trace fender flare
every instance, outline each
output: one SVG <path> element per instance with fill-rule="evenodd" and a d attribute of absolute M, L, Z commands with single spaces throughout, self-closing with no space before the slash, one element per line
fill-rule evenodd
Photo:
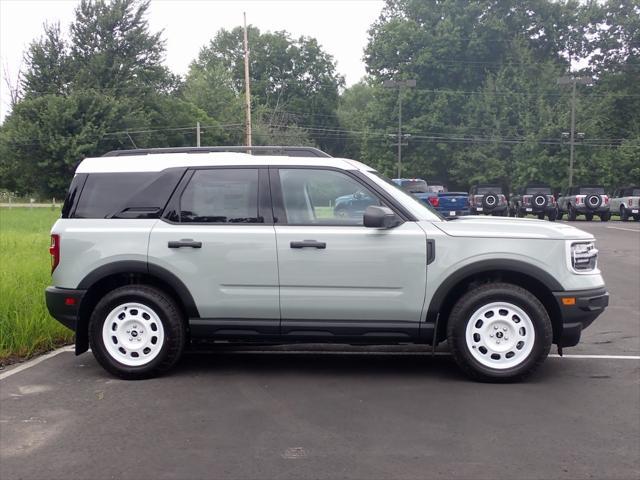
<path fill-rule="evenodd" d="M 111 275 L 127 273 L 138 273 L 150 275 L 156 277 L 171 287 L 178 296 L 180 300 L 183 304 L 189 317 L 199 317 L 199 315 L 194 299 L 186 286 L 177 276 L 166 269 L 157 265 L 142 261 L 128 260 L 111 263 L 101 266 L 87 274 L 78 285 L 78 289 L 88 290 L 98 282 Z"/>
<path fill-rule="evenodd" d="M 430 316 L 436 314 L 440 311 L 446 297 L 457 284 L 469 276 L 485 272 L 504 271 L 523 274 L 536 280 L 547 287 L 550 292 L 560 292 L 565 290 L 562 286 L 552 275 L 540 268 L 524 261 L 508 259 L 496 259 L 494 260 L 485 260 L 472 263 L 460 268 L 451 274 L 439 285 L 431 299 L 427 312 Z"/>

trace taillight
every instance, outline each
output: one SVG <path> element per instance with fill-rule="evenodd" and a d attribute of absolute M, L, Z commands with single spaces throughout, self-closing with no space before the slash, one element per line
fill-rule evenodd
<path fill-rule="evenodd" d="M 633 204 L 633 200 L 634 199 L 630 198 L 628 200 L 628 206 L 630 206 L 630 208 Z"/>
<path fill-rule="evenodd" d="M 429 201 L 432 206 L 435 207 L 439 207 L 439 198 L 437 197 L 429 197 Z"/>
<path fill-rule="evenodd" d="M 527 205 L 531 204 L 531 201 L 532 197 L 528 195 L 527 196 L 523 196 L 523 203 Z"/>
<path fill-rule="evenodd" d="M 603 198 L 603 202 L 605 205 L 609 203 L 609 197 L 606 195 L 604 195 Z"/>
<path fill-rule="evenodd" d="M 555 205 L 556 203 L 556 201 L 552 194 L 547 196 L 548 201 L 551 205 Z"/>
<path fill-rule="evenodd" d="M 60 236 L 57 234 L 51 234 L 51 241 L 49 249 L 49 252 L 51 256 L 51 270 L 52 274 L 59 263 L 60 257 Z"/>
<path fill-rule="evenodd" d="M 584 202 L 585 196 L 583 195 L 581 195 L 576 197 L 576 204 L 583 204 Z"/>
<path fill-rule="evenodd" d="M 506 203 L 506 199 L 505 195 L 501 194 L 498 195 L 500 205 L 501 204 L 505 204 Z"/>

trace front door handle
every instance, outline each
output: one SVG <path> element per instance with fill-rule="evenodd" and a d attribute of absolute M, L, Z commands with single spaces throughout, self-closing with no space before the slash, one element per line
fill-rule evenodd
<path fill-rule="evenodd" d="M 193 239 L 181 239 L 183 240 L 175 241 L 169 241 L 168 244 L 168 248 L 180 248 L 184 247 L 197 248 L 201 248 L 202 246 L 202 242 L 191 240 Z"/>
<path fill-rule="evenodd" d="M 320 242 L 313 240 L 305 240 L 303 241 L 294 241 L 290 242 L 290 247 L 296 249 L 307 248 L 326 249 L 326 242 Z"/>

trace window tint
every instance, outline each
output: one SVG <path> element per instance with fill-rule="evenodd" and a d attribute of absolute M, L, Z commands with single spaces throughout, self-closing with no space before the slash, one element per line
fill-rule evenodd
<path fill-rule="evenodd" d="M 502 188 L 499 186 L 489 186 L 485 187 L 478 187 L 477 189 L 477 193 L 480 194 L 487 194 L 489 193 L 502 194 Z"/>
<path fill-rule="evenodd" d="M 377 197 L 359 182 L 345 174 L 329 170 L 297 169 L 280 169 L 279 174 L 285 211 L 288 224 L 309 225 L 363 225 L 363 212 L 369 205 L 382 205 Z"/>
<path fill-rule="evenodd" d="M 195 171 L 181 197 L 180 204 L 180 222 L 187 223 L 262 223 L 263 219 L 258 216 L 258 169 L 209 169 Z"/>
<path fill-rule="evenodd" d="M 121 209 L 133 195 L 158 177 L 158 172 L 129 172 L 125 173 L 101 173 L 89 174 L 82 190 L 81 196 L 78 201 L 78 205 L 74 214 L 74 218 L 107 218 Z"/>

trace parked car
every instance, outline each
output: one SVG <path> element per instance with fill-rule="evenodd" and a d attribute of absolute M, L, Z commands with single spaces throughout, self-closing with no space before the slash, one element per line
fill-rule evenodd
<path fill-rule="evenodd" d="M 361 217 L 368 206 L 376 203 L 376 199 L 370 196 L 364 191 L 356 191 L 355 193 L 341 196 L 335 199 L 333 210 L 336 217 Z"/>
<path fill-rule="evenodd" d="M 449 192 L 445 190 L 438 193 L 437 196 L 430 200 L 431 203 L 436 209 L 440 213 L 444 216 L 450 218 L 470 214 L 469 203 L 469 194 L 466 192 Z"/>
<path fill-rule="evenodd" d="M 551 188 L 548 184 L 542 183 L 529 183 L 521 190 L 510 196 L 509 202 L 510 216 L 524 217 L 528 214 L 536 215 L 542 221 L 546 216 L 551 221 L 555 221 L 557 217 L 558 211 L 556 201 Z"/>
<path fill-rule="evenodd" d="M 587 221 L 591 221 L 595 215 L 599 216 L 601 221 L 605 222 L 609 220 L 611 216 L 609 208 L 609 197 L 605 193 L 605 188 L 601 185 L 583 185 L 569 188 L 564 194 L 559 197 L 557 201 L 558 209 L 558 219 L 561 219 L 566 212 L 568 220 L 575 221 L 578 215 L 584 214 Z"/>
<path fill-rule="evenodd" d="M 437 192 L 430 189 L 427 183 L 424 179 L 416 178 L 398 178 L 391 180 L 403 190 L 417 198 L 422 202 L 431 204 L 430 198 L 434 198 L 437 196 Z"/>
<path fill-rule="evenodd" d="M 489 214 L 497 216 L 508 216 L 508 205 L 506 197 L 501 186 L 497 184 L 478 184 L 470 188 L 469 197 L 470 211 L 472 215 L 485 214 Z"/>
<path fill-rule="evenodd" d="M 636 221 L 640 221 L 640 187 L 634 186 L 617 189 L 610 200 L 610 211 L 612 215 L 619 215 L 622 221 L 628 221 L 631 217 Z"/>
<path fill-rule="evenodd" d="M 184 350 L 204 340 L 215 347 L 215 342 L 270 342 L 417 343 L 435 346 L 446 340 L 457 363 L 472 378 L 490 381 L 518 381 L 533 372 L 545 359 L 553 342 L 560 348 L 576 345 L 582 333 L 608 305 L 608 294 L 597 264 L 598 253 L 593 235 L 570 226 L 534 221 L 524 223 L 468 216 L 449 222 L 368 166 L 350 159 L 257 155 L 208 151 L 203 148 L 114 152 L 106 157 L 84 159 L 77 168 L 59 219 L 51 229 L 52 286 L 45 289 L 48 312 L 75 332 L 75 350 L 78 355 L 90 348 L 97 361 L 112 374 L 129 379 L 149 377 L 167 371 L 177 362 Z M 331 206 L 333 199 L 351 193 L 376 199 L 360 216 L 340 217 Z"/>

